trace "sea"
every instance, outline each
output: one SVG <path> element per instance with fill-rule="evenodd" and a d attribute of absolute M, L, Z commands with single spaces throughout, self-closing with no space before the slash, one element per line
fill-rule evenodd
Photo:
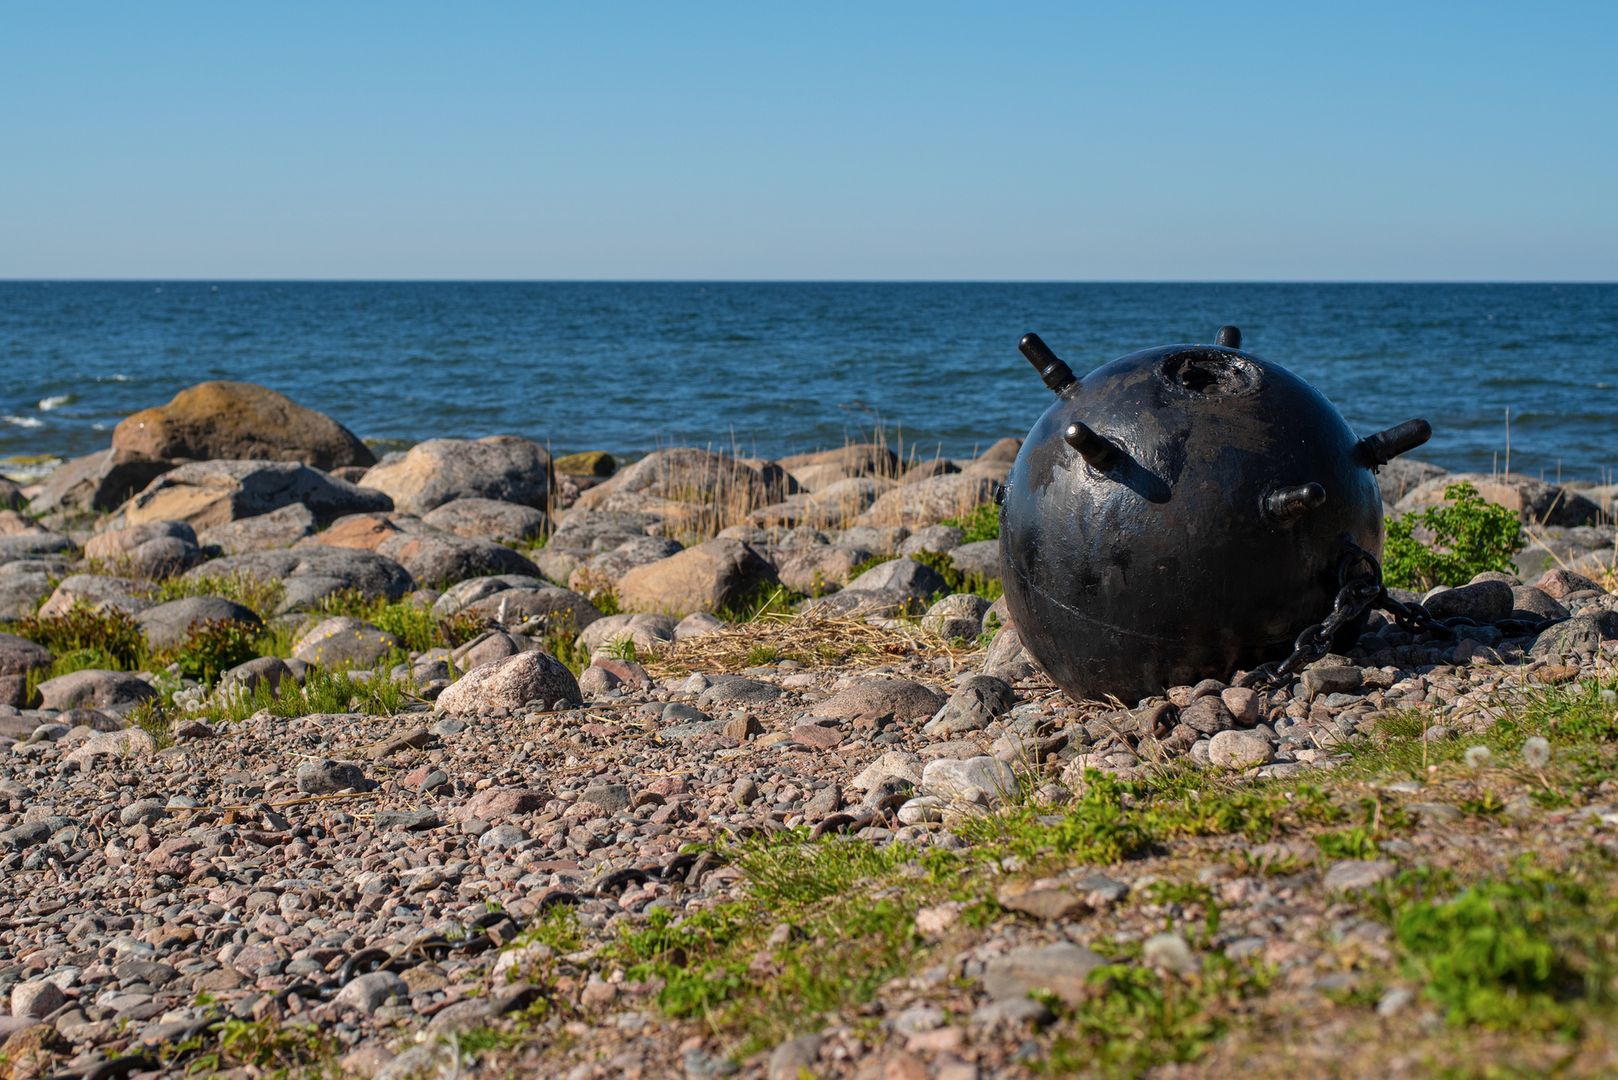
<path fill-rule="evenodd" d="M 556 453 L 602 448 L 627 458 L 670 445 L 697 445 L 768 457 L 871 439 L 876 432 L 916 457 L 965 457 L 1005 436 L 1023 435 L 1046 406 L 1049 394 L 1015 347 L 1024 331 L 1035 330 L 1080 373 L 1141 347 L 1211 340 L 1221 323 L 1240 326 L 1246 348 L 1303 376 L 1323 391 L 1362 434 L 1418 415 L 1432 421 L 1434 439 L 1416 455 L 1449 468 L 1607 482 L 1618 465 L 1618 284 L 986 283 L 4 281 L 0 291 L 0 470 L 27 480 L 60 459 L 105 448 L 119 419 L 204 379 L 259 382 L 332 416 L 383 451 L 431 437 L 514 433 L 548 443 Z"/>

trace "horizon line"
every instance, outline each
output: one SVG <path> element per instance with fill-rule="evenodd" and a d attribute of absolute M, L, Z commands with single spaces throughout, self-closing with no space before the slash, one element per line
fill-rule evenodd
<path fill-rule="evenodd" d="M 384 277 L 231 277 L 181 276 L 131 277 L 0 277 L 0 284 L 321 284 L 664 284 L 740 285 L 753 284 L 814 285 L 880 284 L 897 285 L 1378 285 L 1616 285 L 1618 279 L 1354 278 L 1246 278 L 1234 279 L 1116 278 L 632 278 Z"/>

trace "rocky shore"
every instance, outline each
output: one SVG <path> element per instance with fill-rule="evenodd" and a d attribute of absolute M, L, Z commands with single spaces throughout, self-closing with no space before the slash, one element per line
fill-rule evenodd
<path fill-rule="evenodd" d="M 663 448 L 621 468 L 601 451 L 556 457 L 528 438 L 433 439 L 381 459 L 337 422 L 258 386 L 209 382 L 121 422 L 109 447 L 26 487 L 0 481 L 0 983 L 0 1077 L 312 1073 L 395 1077 L 456 1075 L 981 1077 L 1056 1072 L 1270 1075 L 1251 1058 L 1288 1015 L 1284 1071 L 1336 1062 L 1344 1075 L 1419 1075 L 1437 1057 L 1364 1059 L 1364 1041 L 1440 1039 L 1446 1020 L 1415 975 L 1386 979 L 1404 939 L 1357 901 L 1419 867 L 1506 868 L 1509 853 L 1585 849 L 1591 830 L 1618 822 L 1618 788 L 1563 747 L 1606 747 L 1615 734 L 1614 490 L 1477 474 L 1466 479 L 1529 527 L 1518 575 L 1490 574 L 1428 600 L 1447 613 L 1560 620 L 1532 638 L 1477 627 L 1450 641 L 1411 635 L 1377 614 L 1352 654 L 1326 656 L 1280 689 L 1248 690 L 1211 679 L 1140 702 L 1070 702 L 1023 651 L 999 595 L 993 499 L 1019 447 L 1007 437 L 973 460 L 903 461 L 879 443 L 761 462 L 693 448 Z M 1459 476 L 1399 461 L 1381 475 L 1391 515 L 1432 506 Z M 1198 1003 L 1202 1037 L 1172 1027 L 1161 985 Z M 1552 707 L 1608 716 L 1605 736 L 1543 720 Z M 1115 1058 L 1114 1029 L 1156 1056 Z M 1101 1012 L 1128 985 L 1145 1011 Z M 1485 814 L 1456 808 L 1488 792 L 1501 801 Z"/>

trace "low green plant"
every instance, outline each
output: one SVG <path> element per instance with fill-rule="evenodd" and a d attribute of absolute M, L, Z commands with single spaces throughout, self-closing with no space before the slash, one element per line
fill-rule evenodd
<path fill-rule="evenodd" d="M 421 652 L 440 647 L 453 649 L 473 639 L 487 628 L 487 619 L 471 613 L 458 613 L 448 616 L 438 615 L 431 608 L 409 600 L 390 601 L 383 597 L 373 597 L 353 588 L 327 595 L 317 606 L 317 612 L 324 615 L 338 615 L 361 619 L 399 638 L 407 651 Z"/>
<path fill-rule="evenodd" d="M 76 602 L 61 614 L 50 616 L 33 615 L 25 616 L 14 623 L 11 632 L 45 646 L 56 656 L 77 656 L 83 659 L 95 659 L 101 663 L 80 663 L 69 670 L 80 670 L 86 667 L 102 666 L 115 670 L 138 670 L 146 656 L 146 639 L 132 615 L 118 608 L 97 609 L 83 602 Z"/>
<path fill-rule="evenodd" d="M 999 507 L 991 502 L 977 506 L 968 512 L 957 517 L 944 520 L 942 524 L 960 529 L 963 535 L 963 543 L 969 543 L 1000 539 L 1000 518 Z"/>
<path fill-rule="evenodd" d="M 1460 586 L 1485 571 L 1516 572 L 1512 557 L 1524 547 L 1522 527 L 1515 512 L 1485 501 L 1471 484 L 1463 482 L 1445 486 L 1445 502 L 1388 521 L 1383 568 L 1387 584 L 1424 591 L 1437 585 Z M 1419 529 L 1431 534 L 1432 540 L 1426 544 L 1416 537 Z"/>
<path fill-rule="evenodd" d="M 788 614 L 806 597 L 782 585 L 766 581 L 759 581 L 737 594 L 715 610 L 714 614 L 726 622 L 735 623 L 750 622 L 760 618 Z"/>
<path fill-rule="evenodd" d="M 176 664 L 183 676 L 211 684 L 225 671 L 259 655 L 260 628 L 232 620 L 211 620 L 193 626 L 182 643 L 172 649 L 160 652 L 153 660 L 160 665 Z"/>
<path fill-rule="evenodd" d="M 155 602 L 162 602 L 200 596 L 217 596 L 240 603 L 262 618 L 266 618 L 278 609 L 285 596 L 284 584 L 280 580 L 262 578 L 240 572 L 214 576 L 178 577 L 166 579 L 155 586 L 150 595 Z"/>
<path fill-rule="evenodd" d="M 1093 970 L 1087 980 L 1094 991 L 1059 1019 L 1047 1068 L 1053 1073 L 1132 1077 L 1142 1076 L 1161 1065 L 1196 1061 L 1212 1042 L 1228 1030 L 1241 1001 L 1266 990 L 1272 978 L 1267 969 L 1255 964 L 1233 961 L 1216 952 L 1200 955 L 1200 972 L 1194 977 L 1183 977 L 1128 963 L 1112 963 Z"/>
<path fill-rule="evenodd" d="M 1503 1030 L 1555 1030 L 1574 1036 L 1581 1027 L 1578 1003 L 1610 1004 L 1618 943 L 1618 908 L 1609 892 L 1598 893 L 1576 874 L 1550 872 L 1524 858 L 1504 877 L 1480 881 L 1451 896 L 1391 903 L 1387 910 L 1407 975 L 1422 982 L 1424 995 L 1445 1010 L 1449 1023 Z M 1593 880 L 1606 881 L 1611 867 L 1605 867 Z"/>

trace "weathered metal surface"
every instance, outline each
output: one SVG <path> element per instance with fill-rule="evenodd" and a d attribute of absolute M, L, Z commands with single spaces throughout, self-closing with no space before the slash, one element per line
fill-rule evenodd
<path fill-rule="evenodd" d="M 1383 540 L 1382 504 L 1373 468 L 1427 439 L 1426 421 L 1412 421 L 1360 441 L 1325 397 L 1284 368 L 1239 349 L 1240 331 L 1224 326 L 1215 345 L 1174 345 L 1126 355 L 1078 379 L 1034 334 L 1025 337 L 1021 349 L 1057 396 L 1026 438 L 1005 486 L 1001 530 L 1005 586 L 1012 619 L 1031 654 L 1057 683 L 1078 699 L 1113 696 L 1128 701 L 1286 654 L 1297 634 L 1331 609 L 1343 555 L 1351 543 L 1380 558 Z"/>

